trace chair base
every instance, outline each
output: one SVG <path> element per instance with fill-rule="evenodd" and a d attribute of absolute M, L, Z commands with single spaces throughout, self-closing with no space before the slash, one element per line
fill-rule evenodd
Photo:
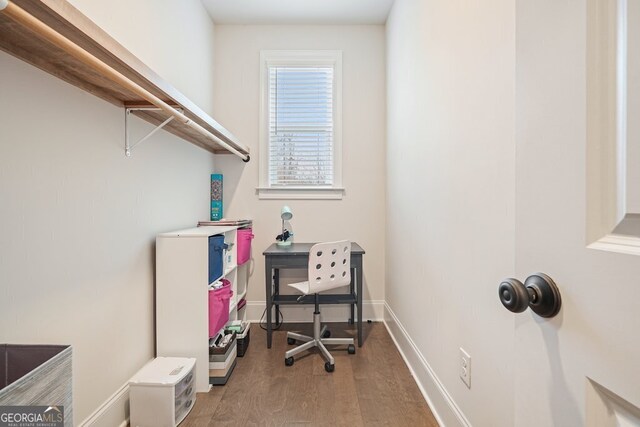
<path fill-rule="evenodd" d="M 322 338 L 326 330 L 326 324 L 321 330 L 320 313 L 314 311 L 314 336 L 312 337 L 292 332 L 287 332 L 287 338 L 299 341 L 303 341 L 304 343 L 290 350 L 285 353 L 285 361 L 287 365 L 292 364 L 293 356 L 314 347 L 318 347 L 326 361 L 325 367 L 327 371 L 331 372 L 335 363 L 334 358 L 324 345 L 354 345 L 354 338 Z M 350 349 L 349 354 L 356 353 Z M 292 361 L 290 364 L 288 360 Z"/>

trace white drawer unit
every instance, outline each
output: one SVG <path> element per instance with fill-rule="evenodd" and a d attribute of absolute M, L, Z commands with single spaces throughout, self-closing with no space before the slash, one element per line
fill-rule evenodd
<path fill-rule="evenodd" d="M 173 427 L 178 425 L 187 415 L 194 405 L 196 397 L 195 390 L 196 358 L 158 357 L 143 367 L 129 382 L 130 394 L 130 426 L 135 427 Z"/>

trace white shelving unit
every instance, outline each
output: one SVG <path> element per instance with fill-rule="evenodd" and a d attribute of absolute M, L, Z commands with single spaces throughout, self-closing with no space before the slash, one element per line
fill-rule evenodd
<path fill-rule="evenodd" d="M 237 226 L 206 226 L 160 234 L 156 239 L 156 343 L 158 356 L 191 357 L 196 359 L 196 392 L 206 392 L 210 389 L 209 378 L 209 314 L 208 295 L 209 275 L 209 236 L 222 235 L 229 248 L 224 254 L 222 276 L 230 281 L 232 285 L 233 295 L 230 301 L 229 320 L 244 319 L 244 309 L 239 315 L 237 307 L 239 301 L 246 295 L 249 263 L 237 266 Z"/>

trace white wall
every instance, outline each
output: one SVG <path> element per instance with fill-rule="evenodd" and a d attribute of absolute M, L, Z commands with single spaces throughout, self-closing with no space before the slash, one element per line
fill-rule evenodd
<path fill-rule="evenodd" d="M 387 251 L 386 298 L 390 311 L 388 318 L 392 330 L 445 425 L 513 426 L 513 316 L 500 305 L 496 290 L 501 279 L 512 275 L 514 270 L 514 185 L 515 10 L 514 1 L 453 2 L 442 0 L 396 0 L 387 24 L 387 109 L 388 113 L 387 180 L 387 237 L 394 250 Z M 463 347 L 472 357 L 472 377 L 470 391 L 459 378 L 458 347 Z"/>
<path fill-rule="evenodd" d="M 216 25 L 215 44 L 215 117 L 223 123 L 246 144 L 250 146 L 252 161 L 244 167 L 228 157 L 219 157 L 217 164 L 225 179 L 224 196 L 226 217 L 250 217 L 254 219 L 253 257 L 255 261 L 247 298 L 250 318 L 258 319 L 264 308 L 264 260 L 261 252 L 274 242 L 280 228 L 279 214 L 282 204 L 288 204 L 294 212 L 292 223 L 296 242 L 323 241 L 346 238 L 358 242 L 366 251 L 364 262 L 364 301 L 378 301 L 377 307 L 381 308 L 384 297 L 385 209 L 385 166 L 384 162 L 385 124 L 385 39 L 383 26 L 284 26 Z M 309 201 L 259 200 L 255 190 L 258 185 L 259 141 L 259 102 L 260 96 L 259 57 L 261 49 L 334 49 L 343 51 L 343 178 L 346 194 L 343 200 Z M 311 321 L 311 314 L 293 314 L 290 310 L 285 319 Z M 374 317 L 372 304 L 365 304 L 364 317 Z"/>
<path fill-rule="evenodd" d="M 215 27 L 200 0 L 190 0 L 177 2 L 168 0 L 111 0 L 107 1 L 85 0 L 70 0 L 71 3 L 162 77 L 185 95 L 204 111 L 211 115 L 213 108 L 214 41 Z"/>
<path fill-rule="evenodd" d="M 214 156 L 163 131 L 136 148 L 131 158 L 124 157 L 124 111 L 81 91 L 6 54 L 0 52 L 0 236 L 0 342 L 27 343 L 61 343 L 73 345 L 75 424 L 85 419 L 154 355 L 153 295 L 155 234 L 163 231 L 190 226 L 208 215 L 210 173 L 214 168 Z M 117 1 L 101 2 L 76 0 L 74 4 L 206 110 L 211 111 L 213 60 L 213 26 L 199 1 L 182 2 L 178 9 L 172 1 Z M 136 121 L 133 129 L 137 135 L 150 128 Z M 197 41 L 190 48 L 183 47 L 190 41 Z"/>

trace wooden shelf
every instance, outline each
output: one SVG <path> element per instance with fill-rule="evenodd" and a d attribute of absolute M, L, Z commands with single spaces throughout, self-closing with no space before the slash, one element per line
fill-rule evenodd
<path fill-rule="evenodd" d="M 84 15 L 64 0 L 12 0 L 11 2 L 113 69 L 166 103 L 184 109 L 184 115 L 247 157 L 250 149 L 238 142 L 236 137 L 159 76 Z M 152 106 L 129 88 L 115 82 L 57 46 L 0 12 L 0 49 L 79 88 L 120 107 Z M 164 129 L 208 151 L 215 153 L 230 153 L 228 149 L 201 134 L 178 120 L 172 120 Z M 133 111 L 137 116 L 157 126 L 170 116 L 165 111 Z"/>

